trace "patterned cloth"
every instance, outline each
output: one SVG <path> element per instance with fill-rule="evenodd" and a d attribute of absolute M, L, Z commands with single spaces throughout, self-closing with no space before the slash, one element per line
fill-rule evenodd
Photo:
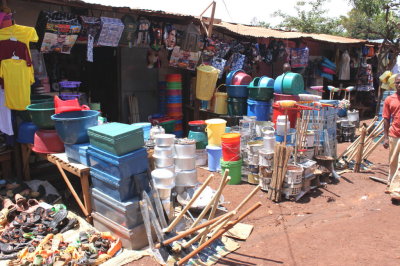
<path fill-rule="evenodd" d="M 222 58 L 220 58 L 214 57 L 212 61 L 212 66 L 218 69 L 219 70 L 220 70 L 218 79 L 219 78 L 221 78 L 223 74 L 225 65 L 226 64 L 226 60 Z"/>
<path fill-rule="evenodd" d="M 117 47 L 123 31 L 124 29 L 124 25 L 120 19 L 115 18 L 101 17 L 101 29 L 99 37 L 97 43 L 98 45 L 105 46 Z"/>

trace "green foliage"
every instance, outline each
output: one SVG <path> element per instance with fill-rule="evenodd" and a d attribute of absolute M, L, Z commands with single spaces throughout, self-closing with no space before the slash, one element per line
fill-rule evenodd
<path fill-rule="evenodd" d="M 274 17 L 280 17 L 284 20 L 276 27 L 289 31 L 296 31 L 308 33 L 323 33 L 327 34 L 340 35 L 343 33 L 343 29 L 340 23 L 340 19 L 336 18 L 330 18 L 326 16 L 327 9 L 323 9 L 323 5 L 328 0 L 311 0 L 307 2 L 305 1 L 297 1 L 295 8 L 297 15 L 293 16 L 285 13 L 281 10 L 274 13 Z"/>

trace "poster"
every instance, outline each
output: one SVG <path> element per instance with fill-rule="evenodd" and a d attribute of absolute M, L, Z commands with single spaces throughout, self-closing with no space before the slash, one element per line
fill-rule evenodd
<path fill-rule="evenodd" d="M 180 49 L 180 47 L 179 46 L 175 46 L 173 50 L 170 58 L 169 65 L 175 67 L 182 68 L 190 70 L 195 70 L 201 54 L 201 52 L 192 52 Z"/>
<path fill-rule="evenodd" d="M 47 23 L 45 32 L 41 48 L 41 53 L 57 52 L 59 53 L 70 54 L 71 50 L 77 39 L 79 33 L 81 29 L 81 26 L 61 24 Z"/>

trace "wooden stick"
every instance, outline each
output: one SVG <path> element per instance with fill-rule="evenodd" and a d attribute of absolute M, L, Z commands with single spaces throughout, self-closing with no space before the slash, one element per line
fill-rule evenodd
<path fill-rule="evenodd" d="M 357 155 L 356 160 L 356 162 L 354 168 L 354 172 L 358 173 L 360 170 L 360 166 L 363 154 L 364 143 L 366 132 L 366 128 L 363 126 L 361 130 L 361 136 Z"/>
<path fill-rule="evenodd" d="M 215 175 L 211 174 L 202 185 L 196 192 L 193 196 L 191 200 L 189 202 L 181 212 L 172 222 L 168 227 L 163 230 L 164 232 L 168 232 L 172 231 L 172 230 L 183 217 L 184 215 L 189 209 L 194 202 L 200 195 L 209 183 L 214 176 Z"/>
<path fill-rule="evenodd" d="M 285 121 L 284 136 L 284 145 L 286 145 L 287 139 L 287 126 L 288 118 L 287 111 L 288 113 L 287 108 L 285 108 L 285 113 L 284 111 L 285 117 Z"/>
<path fill-rule="evenodd" d="M 189 228 L 192 228 L 201 222 L 201 221 L 210 209 L 216 199 L 217 195 L 217 193 L 215 193 L 213 197 L 207 205 Z M 230 177 L 227 177 L 225 180 L 224 177 L 221 181 L 222 186 L 221 191 L 222 193 L 222 191 L 225 187 L 229 181 L 230 179 Z"/>
<path fill-rule="evenodd" d="M 201 245 L 186 256 L 177 262 L 177 265 L 182 265 L 192 258 L 194 256 L 210 245 L 211 243 L 220 237 L 227 231 L 229 230 L 235 225 L 246 217 L 257 209 L 262 205 L 259 201 L 234 221 L 229 222 L 225 227 L 207 241 Z"/>
<path fill-rule="evenodd" d="M 384 137 L 385 136 L 381 136 L 379 140 L 375 143 L 374 144 L 369 150 L 367 150 L 363 156 L 363 159 L 367 159 L 368 157 L 376 148 L 382 141 Z"/>
<path fill-rule="evenodd" d="M 379 136 L 379 135 L 383 133 L 383 129 L 377 132 L 371 133 L 364 141 L 364 150 L 366 150 L 366 148 L 369 148 L 371 143 L 373 143 L 373 139 L 374 139 Z M 348 155 L 348 160 L 350 161 L 354 159 L 357 153 L 357 147 L 354 147 L 351 152 L 349 156 Z"/>

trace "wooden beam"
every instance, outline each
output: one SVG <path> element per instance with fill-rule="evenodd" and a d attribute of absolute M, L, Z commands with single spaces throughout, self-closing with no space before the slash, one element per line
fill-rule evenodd
<path fill-rule="evenodd" d="M 214 20 L 215 11 L 216 7 L 216 3 L 214 0 L 212 3 L 212 11 L 211 16 L 210 23 L 208 27 L 208 37 L 211 37 L 213 28 Z"/>

